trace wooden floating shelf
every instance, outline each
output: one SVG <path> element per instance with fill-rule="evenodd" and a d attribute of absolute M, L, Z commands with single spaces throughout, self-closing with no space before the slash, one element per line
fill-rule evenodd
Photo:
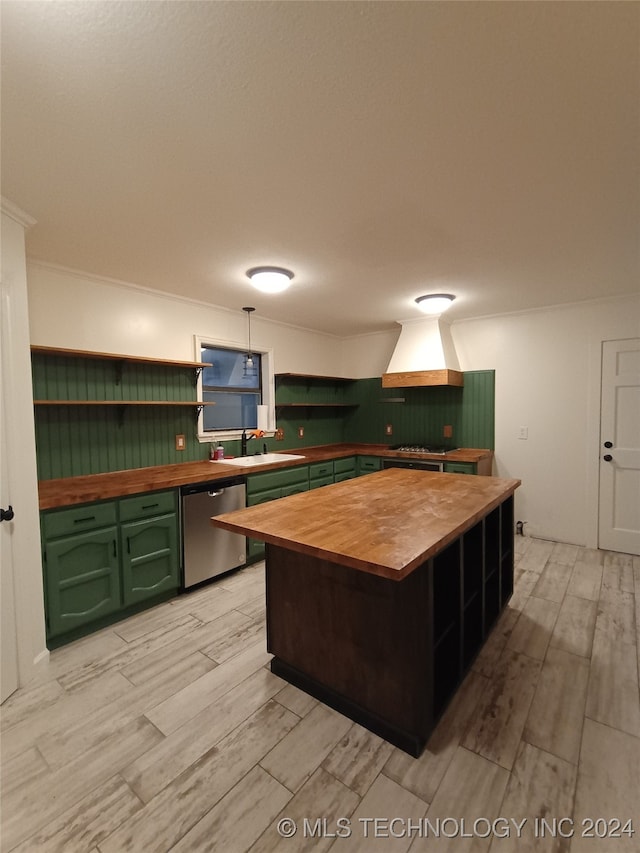
<path fill-rule="evenodd" d="M 194 369 L 201 369 L 207 366 L 212 366 L 208 363 L 164 359 L 160 359 L 149 357 L 137 356 L 62 348 L 33 345 L 31 347 L 32 353 L 57 356 L 98 359 L 101 360 L 110 360 L 131 363 L 155 364 L 159 365 L 180 367 Z"/>
<path fill-rule="evenodd" d="M 356 408 L 359 404 L 335 403 L 320 403 L 308 402 L 310 403 L 301 402 L 299 403 L 276 403 L 276 408 L 318 408 L 322 407 L 327 408 Z"/>
<path fill-rule="evenodd" d="M 213 402 L 185 401 L 147 401 L 125 400 L 109 400 L 105 401 L 97 400 L 34 400 L 34 405 L 63 406 L 163 406 L 194 407 L 203 408 L 201 407 L 217 405 Z"/>
<path fill-rule="evenodd" d="M 322 381 L 335 382 L 350 383 L 356 381 L 352 378 L 321 375 L 294 373 L 279 373 L 274 375 L 276 379 L 298 379 L 312 381 Z"/>

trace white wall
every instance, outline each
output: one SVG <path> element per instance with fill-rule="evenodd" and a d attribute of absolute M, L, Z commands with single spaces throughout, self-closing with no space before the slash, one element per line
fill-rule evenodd
<path fill-rule="evenodd" d="M 239 294 L 237 312 L 214 307 L 177 297 L 33 262 L 28 265 L 31 344 L 182 360 L 195 359 L 194 335 L 247 345 L 247 316 L 241 310 L 243 302 Z M 331 336 L 299 329 L 262 318 L 257 310 L 251 318 L 252 347 L 274 350 L 274 371 L 339 375 L 341 368 L 341 341 Z"/>
<path fill-rule="evenodd" d="M 597 545 L 601 346 L 602 341 L 640 336 L 640 296 L 589 302 L 519 314 L 455 323 L 452 331 L 462 370 L 496 369 L 496 452 L 494 473 L 499 476 L 520 478 L 523 484 L 516 493 L 516 518 L 527 521 L 526 532 L 531 535 L 593 547 Z M 528 440 L 518 439 L 520 426 L 528 427 Z"/>

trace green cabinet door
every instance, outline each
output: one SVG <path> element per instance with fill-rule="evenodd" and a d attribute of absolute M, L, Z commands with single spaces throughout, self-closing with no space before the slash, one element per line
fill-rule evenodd
<path fill-rule="evenodd" d="M 373 456 L 358 456 L 358 474 L 359 476 L 380 470 L 381 466 L 381 458 Z"/>
<path fill-rule="evenodd" d="M 175 513 L 165 515 L 139 521 L 122 524 L 120 529 L 122 562 L 123 605 L 128 606 L 179 587 L 179 558 L 177 517 Z"/>
<path fill-rule="evenodd" d="M 77 534 L 46 543 L 44 548 L 45 566 L 45 583 L 48 624 L 48 636 L 54 637 L 117 611 L 121 606 L 119 560 L 117 548 L 117 528 L 113 526 L 91 532 Z"/>

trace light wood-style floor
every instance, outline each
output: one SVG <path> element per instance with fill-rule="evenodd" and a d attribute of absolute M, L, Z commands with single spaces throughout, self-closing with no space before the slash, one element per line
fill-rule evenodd
<path fill-rule="evenodd" d="M 640 707 L 638 683 L 638 638 L 640 634 L 640 559 L 516 536 L 516 592 L 419 760 L 413 759 L 271 674 L 265 649 L 263 564 L 254 566 L 53 652 L 46 672 L 36 684 L 20 690 L 2 706 L 2 851 L 105 853 L 168 851 L 251 853 L 313 851 L 554 851 L 620 853 L 640 849 Z M 286 839 L 276 829 L 283 817 L 295 822 L 296 834 Z M 631 819 L 635 836 L 620 832 Z"/>

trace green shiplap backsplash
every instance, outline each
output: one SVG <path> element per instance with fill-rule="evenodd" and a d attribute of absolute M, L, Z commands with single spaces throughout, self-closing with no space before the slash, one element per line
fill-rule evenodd
<path fill-rule="evenodd" d="M 338 383 L 330 381 L 278 380 L 276 388 L 277 426 L 284 430 L 284 442 L 271 438 L 249 441 L 249 452 L 261 450 L 264 443 L 269 450 L 286 450 L 345 441 L 392 445 L 411 442 L 430 442 L 452 446 L 494 448 L 495 371 L 466 371 L 464 388 L 436 387 L 426 388 L 382 389 L 380 377 Z M 38 475 L 40 480 L 207 459 L 210 445 L 197 442 L 196 408 L 149 406 L 35 406 Z M 118 363 L 33 353 L 32 357 L 34 399 L 87 400 L 135 400 L 174 401 L 195 400 L 194 373 L 165 365 Z M 345 404 L 353 406 L 286 408 L 286 402 Z M 239 441 L 223 442 L 227 455 L 240 454 Z M 185 434 L 186 450 L 175 451 L 175 435 Z M 443 425 L 453 425 L 452 440 L 442 439 Z M 393 424 L 393 436 L 385 436 L 385 424 Z M 390 398 L 405 398 L 403 403 L 384 402 Z M 304 438 L 298 438 L 298 427 L 304 427 Z"/>

